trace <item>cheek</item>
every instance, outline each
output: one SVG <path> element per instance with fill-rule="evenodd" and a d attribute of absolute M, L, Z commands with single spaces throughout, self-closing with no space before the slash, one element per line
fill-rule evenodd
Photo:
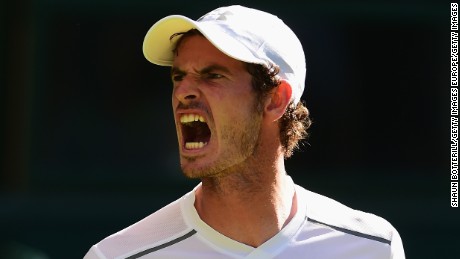
<path fill-rule="evenodd" d="M 171 100 L 173 107 L 174 108 L 175 108 L 178 102 L 178 100 L 179 99 L 175 98 L 175 92 L 173 89 L 171 92 Z"/>
<path fill-rule="evenodd" d="M 256 96 L 252 89 L 252 85 L 243 83 L 241 84 L 236 84 L 226 85 L 222 87 L 214 88 L 209 88 L 203 89 L 203 96 L 206 96 L 207 101 L 216 125 L 220 123 L 236 121 L 247 119 L 250 115 L 254 113 L 256 105 Z"/>
<path fill-rule="evenodd" d="M 213 110 L 214 120 L 215 124 L 218 129 L 227 128 L 236 128 L 247 123 L 254 118 L 255 114 L 254 104 L 248 101 L 244 101 L 238 100 L 232 101 L 227 100 L 224 102 L 218 103 Z"/>

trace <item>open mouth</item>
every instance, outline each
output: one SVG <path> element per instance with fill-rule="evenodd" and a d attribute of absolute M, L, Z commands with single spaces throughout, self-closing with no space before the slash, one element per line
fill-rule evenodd
<path fill-rule="evenodd" d="M 180 116 L 181 128 L 185 149 L 190 150 L 194 150 L 203 148 L 205 146 L 210 142 L 211 132 L 205 120 L 202 116 L 195 114 L 184 114 Z"/>

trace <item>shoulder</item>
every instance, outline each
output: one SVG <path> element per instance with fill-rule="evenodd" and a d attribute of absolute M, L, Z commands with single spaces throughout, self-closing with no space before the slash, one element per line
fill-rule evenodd
<path fill-rule="evenodd" d="M 92 247 L 84 259 L 101 258 L 115 258 L 120 256 L 132 254 L 150 248 L 164 244 L 185 235 L 191 231 L 185 222 L 182 215 L 181 208 L 180 199 L 173 202 L 134 224 L 104 239 Z"/>
<path fill-rule="evenodd" d="M 303 199 L 303 203 L 306 207 L 306 214 L 307 220 L 310 224 L 315 225 L 320 228 L 326 228 L 330 230 L 350 237 L 350 239 L 368 241 L 388 251 L 393 256 L 390 258 L 403 258 L 404 254 L 400 237 L 397 231 L 388 221 L 381 217 L 373 214 L 353 209 L 339 202 L 327 197 L 304 189 L 300 187 L 301 199 Z"/>

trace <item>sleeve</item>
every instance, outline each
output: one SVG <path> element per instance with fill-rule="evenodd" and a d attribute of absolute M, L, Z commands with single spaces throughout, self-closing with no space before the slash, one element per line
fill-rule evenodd
<path fill-rule="evenodd" d="M 405 255 L 403 247 L 402 240 L 399 234 L 396 229 L 394 229 L 394 233 L 392 237 L 391 246 L 391 259 L 405 259 Z"/>
<path fill-rule="evenodd" d="M 90 249 L 84 257 L 83 259 L 106 259 L 106 257 L 98 250 L 96 246 L 94 246 L 90 248 Z"/>

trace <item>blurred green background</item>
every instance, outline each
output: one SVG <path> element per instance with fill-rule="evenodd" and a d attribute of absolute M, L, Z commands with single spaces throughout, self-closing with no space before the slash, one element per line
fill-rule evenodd
<path fill-rule="evenodd" d="M 185 179 L 180 172 L 176 138 L 170 102 L 171 88 L 168 69 L 152 65 L 144 59 L 141 48 L 144 35 L 155 21 L 169 14 L 183 14 L 195 19 L 216 7 L 237 3 L 229 1 L 132 0 L 128 1 L 52 0 L 1 0 L 0 5 L 0 156 L 0 258 L 82 258 L 90 246 L 107 236 L 139 220 L 189 191 L 198 182 Z M 459 209 L 450 208 L 450 119 L 450 2 L 392 1 L 271 1 L 254 0 L 237 2 L 276 14 L 295 31 L 304 45 L 308 69 L 304 99 L 314 119 L 310 140 L 287 163 L 288 171 L 297 183 L 313 191 L 326 195 L 354 208 L 375 213 L 389 220 L 400 231 L 408 258 L 459 258 Z"/>

